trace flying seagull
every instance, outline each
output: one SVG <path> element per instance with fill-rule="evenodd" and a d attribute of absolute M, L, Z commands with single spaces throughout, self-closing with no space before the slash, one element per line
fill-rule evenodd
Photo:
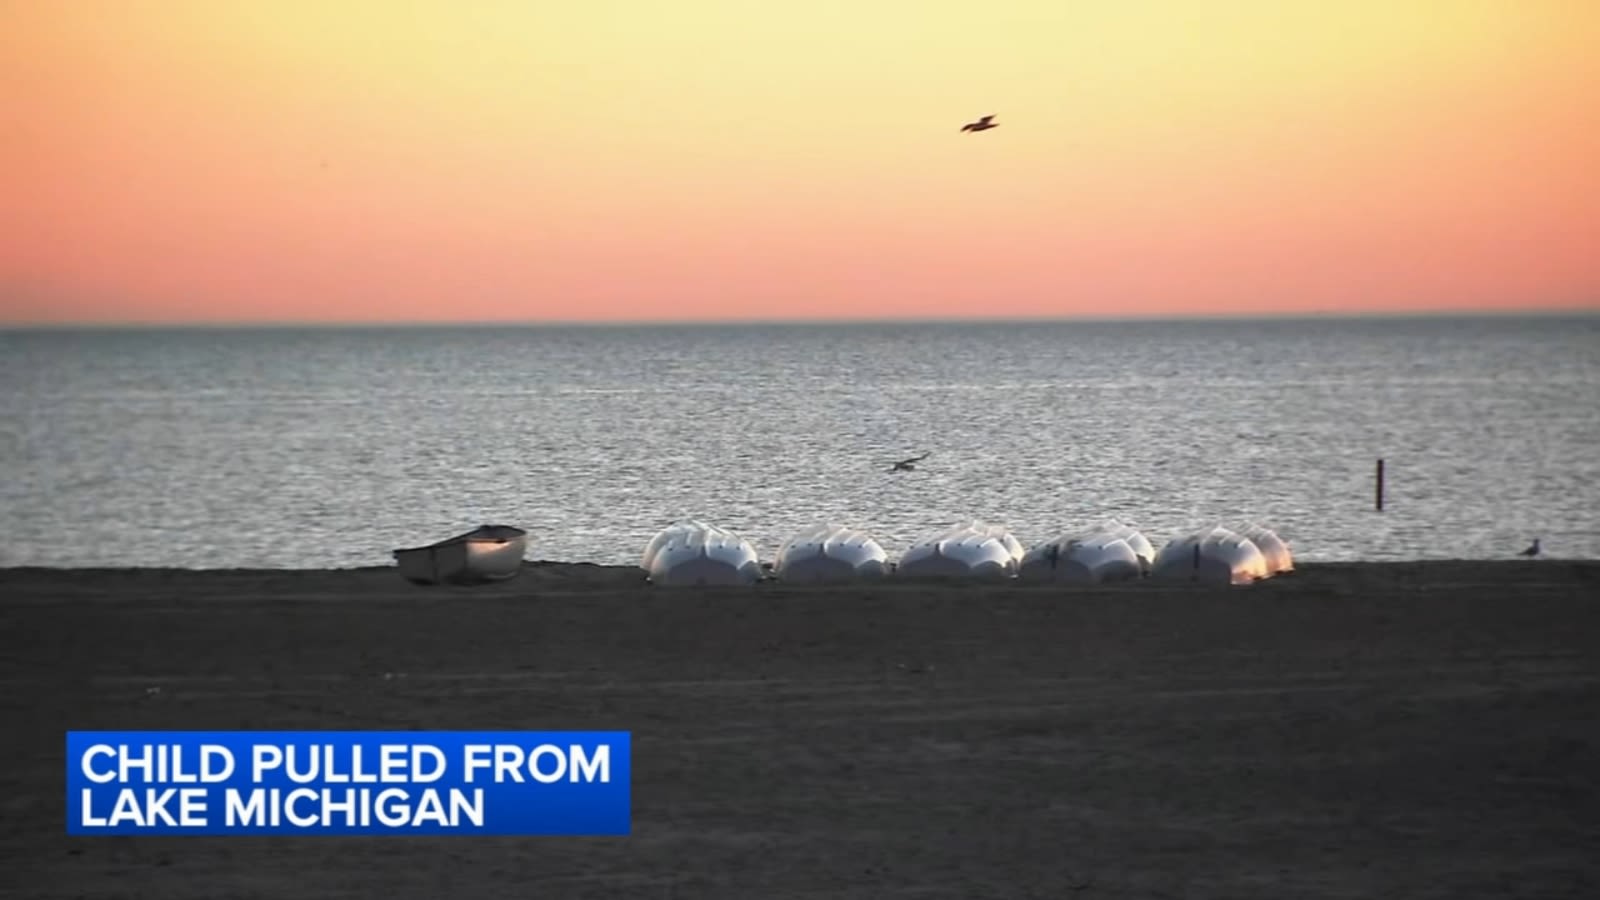
<path fill-rule="evenodd" d="M 1540 542 L 1539 538 L 1535 538 L 1531 546 L 1530 546 L 1518 555 L 1531 558 L 1537 556 L 1541 551 Z"/>
<path fill-rule="evenodd" d="M 993 115 L 985 115 L 976 122 L 968 123 L 962 126 L 961 131 L 965 132 L 969 131 L 976 132 L 993 128 L 998 127 L 998 123 L 991 121 L 996 117 Z"/>
<path fill-rule="evenodd" d="M 908 471 L 915 471 L 915 463 L 927 458 L 931 452 L 924 452 L 922 455 L 902 460 L 895 462 L 889 471 L 891 472 Z"/>

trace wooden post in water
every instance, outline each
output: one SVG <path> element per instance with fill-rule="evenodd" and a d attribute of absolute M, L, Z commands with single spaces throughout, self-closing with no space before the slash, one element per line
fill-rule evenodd
<path fill-rule="evenodd" d="M 1376 463 L 1375 508 L 1379 512 L 1383 511 L 1384 507 L 1385 467 L 1384 460 L 1380 457 Z"/>

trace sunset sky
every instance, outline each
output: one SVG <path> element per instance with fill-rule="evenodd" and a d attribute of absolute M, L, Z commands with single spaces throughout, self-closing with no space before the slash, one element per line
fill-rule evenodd
<path fill-rule="evenodd" d="M 599 320 L 1116 316 L 1600 307 L 1600 3 L 1589 0 L 579 0 L 238 0 L 0 0 L 0 322 Z M 1001 128 L 963 135 L 960 124 L 992 112 Z"/>

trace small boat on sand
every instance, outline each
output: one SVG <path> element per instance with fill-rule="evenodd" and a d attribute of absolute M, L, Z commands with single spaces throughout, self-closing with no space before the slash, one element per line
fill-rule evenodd
<path fill-rule="evenodd" d="M 1266 559 L 1269 575 L 1283 574 L 1293 571 L 1294 566 L 1291 552 L 1287 542 L 1271 529 L 1256 523 L 1248 523 L 1234 531 L 1247 538 L 1256 545 Z"/>
<path fill-rule="evenodd" d="M 514 577 L 521 571 L 526 545 L 526 531 L 510 526 L 485 524 L 472 531 L 427 546 L 394 550 L 393 554 L 402 577 L 415 584 L 445 584 L 468 585 L 503 581 Z"/>
<path fill-rule="evenodd" d="M 1005 527 L 976 520 L 969 520 L 951 526 L 914 544 L 903 553 L 895 569 L 895 575 L 903 577 L 952 577 L 1007 578 L 1015 576 L 1024 552 L 1019 542 Z"/>
<path fill-rule="evenodd" d="M 857 579 L 883 577 L 889 570 L 888 554 L 876 541 L 861 530 L 835 523 L 824 523 L 801 531 L 782 546 L 776 555 L 773 572 L 778 579 L 792 583 L 845 581 Z"/>
<path fill-rule="evenodd" d="M 1148 554 L 1149 543 L 1138 532 L 1120 525 L 1116 528 L 1098 527 L 1064 535 L 1054 540 L 1036 545 L 1025 554 L 1019 570 L 1019 577 L 1031 581 L 1054 581 L 1096 583 L 1118 582 L 1142 578 L 1150 562 L 1137 548 L 1142 546 Z"/>
<path fill-rule="evenodd" d="M 732 585 L 753 584 L 763 577 L 757 554 L 751 544 L 731 531 L 691 519 L 676 522 L 661 531 L 647 544 L 640 565 L 651 583 L 664 586 L 699 585 Z"/>
<path fill-rule="evenodd" d="M 1267 558 L 1250 539 L 1229 529 L 1218 526 L 1206 531 L 1198 531 L 1172 539 L 1158 553 L 1150 574 L 1152 578 L 1206 582 L 1217 584 L 1248 584 L 1270 577 Z"/>

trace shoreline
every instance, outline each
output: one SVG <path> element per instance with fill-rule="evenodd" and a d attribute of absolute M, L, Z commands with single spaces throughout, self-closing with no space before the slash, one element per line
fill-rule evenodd
<path fill-rule="evenodd" d="M 342 567 L 257 567 L 245 566 L 200 568 L 176 566 L 64 566 L 23 564 L 0 567 L 0 577 L 10 574 L 115 574 L 216 574 L 307 575 L 366 574 L 397 571 L 395 564 Z M 1395 560 L 1296 561 L 1292 572 L 1264 579 L 1260 583 L 1293 577 L 1301 573 L 1360 570 L 1398 570 L 1419 568 L 1561 566 L 1600 567 L 1600 559 L 1577 557 L 1542 557 L 1537 559 L 1518 559 L 1434 558 Z M 590 571 L 612 573 L 644 572 L 638 565 L 555 560 L 524 560 L 519 578 L 531 571 L 552 570 Z M 958 577 L 917 580 L 956 583 L 972 583 Z M 878 581 L 891 583 L 896 578 L 892 574 Z M 1134 580 L 1131 584 L 1153 582 L 1146 578 Z M 867 584 L 871 581 L 845 582 L 845 584 Z M 1014 579 L 1001 579 L 994 583 L 1005 583 Z M 1116 583 L 1096 587 L 1117 587 Z"/>
<path fill-rule="evenodd" d="M 0 708 L 2 712 L 0 852 L 40 900 L 120 895 L 184 898 L 387 896 L 683 896 L 714 900 L 915 897 L 1210 897 L 1248 900 L 1585 895 L 1600 881 L 1600 787 L 1592 767 L 1600 736 L 1600 561 L 1531 561 L 1305 564 L 1290 574 L 1238 588 L 1155 581 L 1105 587 L 910 579 L 830 586 L 652 587 L 637 567 L 534 563 L 513 580 L 479 587 L 416 587 L 388 567 L 348 570 L 0 569 Z M 618 730 L 633 734 L 632 834 L 614 839 L 71 837 L 64 832 L 64 733 L 96 730 Z"/>

